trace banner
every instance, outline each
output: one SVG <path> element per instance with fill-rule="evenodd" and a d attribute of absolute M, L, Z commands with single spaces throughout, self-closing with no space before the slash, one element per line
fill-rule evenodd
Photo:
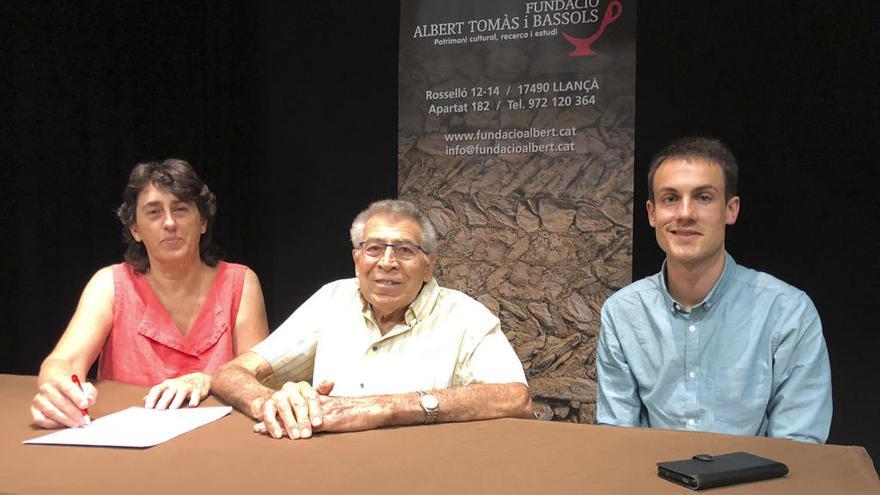
<path fill-rule="evenodd" d="M 635 96 L 635 2 L 612 0 L 487 1 L 403 0 L 401 6 L 399 69 L 399 195 L 422 206 L 434 224 L 440 238 L 436 276 L 441 285 L 456 288 L 480 300 L 501 319 L 503 329 L 524 364 L 539 418 L 584 422 L 595 422 L 595 352 L 601 305 L 609 295 L 631 281 Z"/>

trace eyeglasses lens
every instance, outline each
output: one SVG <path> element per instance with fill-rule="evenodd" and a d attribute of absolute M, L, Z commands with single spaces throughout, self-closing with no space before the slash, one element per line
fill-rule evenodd
<path fill-rule="evenodd" d="M 363 245 L 363 251 L 369 258 L 381 258 L 384 254 L 388 246 L 391 247 L 396 258 L 402 260 L 409 260 L 416 256 L 418 251 L 418 247 L 409 243 L 388 244 L 377 242 L 368 242 Z"/>

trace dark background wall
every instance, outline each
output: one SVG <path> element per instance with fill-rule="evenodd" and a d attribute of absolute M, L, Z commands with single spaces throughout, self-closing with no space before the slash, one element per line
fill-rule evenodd
<path fill-rule="evenodd" d="M 8 104 L 2 123 L 0 186 L 0 372 L 33 374 L 62 332 L 86 281 L 98 268 L 120 260 L 119 226 L 113 215 L 129 170 L 137 161 L 174 156 L 191 160 L 220 198 L 217 238 L 229 259 L 247 263 L 260 275 L 273 327 L 324 282 L 352 274 L 346 226 L 354 213 L 372 200 L 396 195 L 398 3 L 324 2 L 292 6 L 243 6 L 236 2 L 189 1 L 158 7 L 95 2 L 50 6 L 17 1 L 0 8 L 8 28 L 0 79 Z M 872 151 L 878 138 L 877 7 L 867 0 L 836 7 L 781 0 L 752 8 L 747 2 L 713 3 L 683 0 L 675 2 L 639 1 L 636 154 L 636 204 L 646 201 L 644 173 L 651 154 L 671 138 L 693 133 L 717 135 L 728 142 L 742 161 L 740 222 L 729 230 L 728 247 L 740 263 L 775 274 L 810 293 L 822 316 L 832 363 L 835 409 L 830 442 L 866 445 L 877 463 L 879 448 L 876 357 L 880 340 L 875 319 L 880 265 L 875 219 L 880 215 L 880 168 Z M 641 210 L 634 222 L 634 279 L 656 272 L 663 259 Z"/>

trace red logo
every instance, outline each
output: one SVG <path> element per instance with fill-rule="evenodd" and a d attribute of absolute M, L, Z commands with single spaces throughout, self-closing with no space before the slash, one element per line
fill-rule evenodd
<path fill-rule="evenodd" d="M 612 0 L 607 7 L 598 31 L 588 38 L 579 38 L 571 36 L 563 32 L 562 36 L 576 48 L 568 54 L 571 56 L 590 56 L 595 53 L 591 48 L 594 42 L 598 40 L 604 33 L 607 27 L 618 19 L 622 12 L 622 3 L 618 0 Z"/>

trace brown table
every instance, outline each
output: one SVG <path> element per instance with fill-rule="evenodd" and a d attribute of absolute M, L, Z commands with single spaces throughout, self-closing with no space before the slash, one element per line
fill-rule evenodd
<path fill-rule="evenodd" d="M 787 440 L 661 430 L 633 429 L 509 419 L 466 423 L 394 428 L 345 434 L 321 434 L 307 441 L 274 440 L 251 433 L 252 421 L 239 412 L 167 442 L 148 449 L 131 449 L 24 445 L 20 442 L 45 432 L 29 426 L 28 406 L 35 391 L 35 376 L 0 375 L 0 422 L 3 430 L 0 460 L 0 494 L 15 493 L 114 493 L 162 495 L 173 493 L 286 493 L 511 493 L 681 494 L 694 492 L 656 477 L 656 461 L 687 458 L 697 453 L 715 454 L 743 450 L 786 463 L 791 471 L 786 478 L 715 489 L 708 493 L 813 494 L 880 494 L 880 480 L 864 448 L 832 445 L 810 445 Z M 139 403 L 146 389 L 113 382 L 99 383 L 99 402 L 89 411 L 97 418 Z M 220 405 L 213 397 L 205 405 Z"/>

